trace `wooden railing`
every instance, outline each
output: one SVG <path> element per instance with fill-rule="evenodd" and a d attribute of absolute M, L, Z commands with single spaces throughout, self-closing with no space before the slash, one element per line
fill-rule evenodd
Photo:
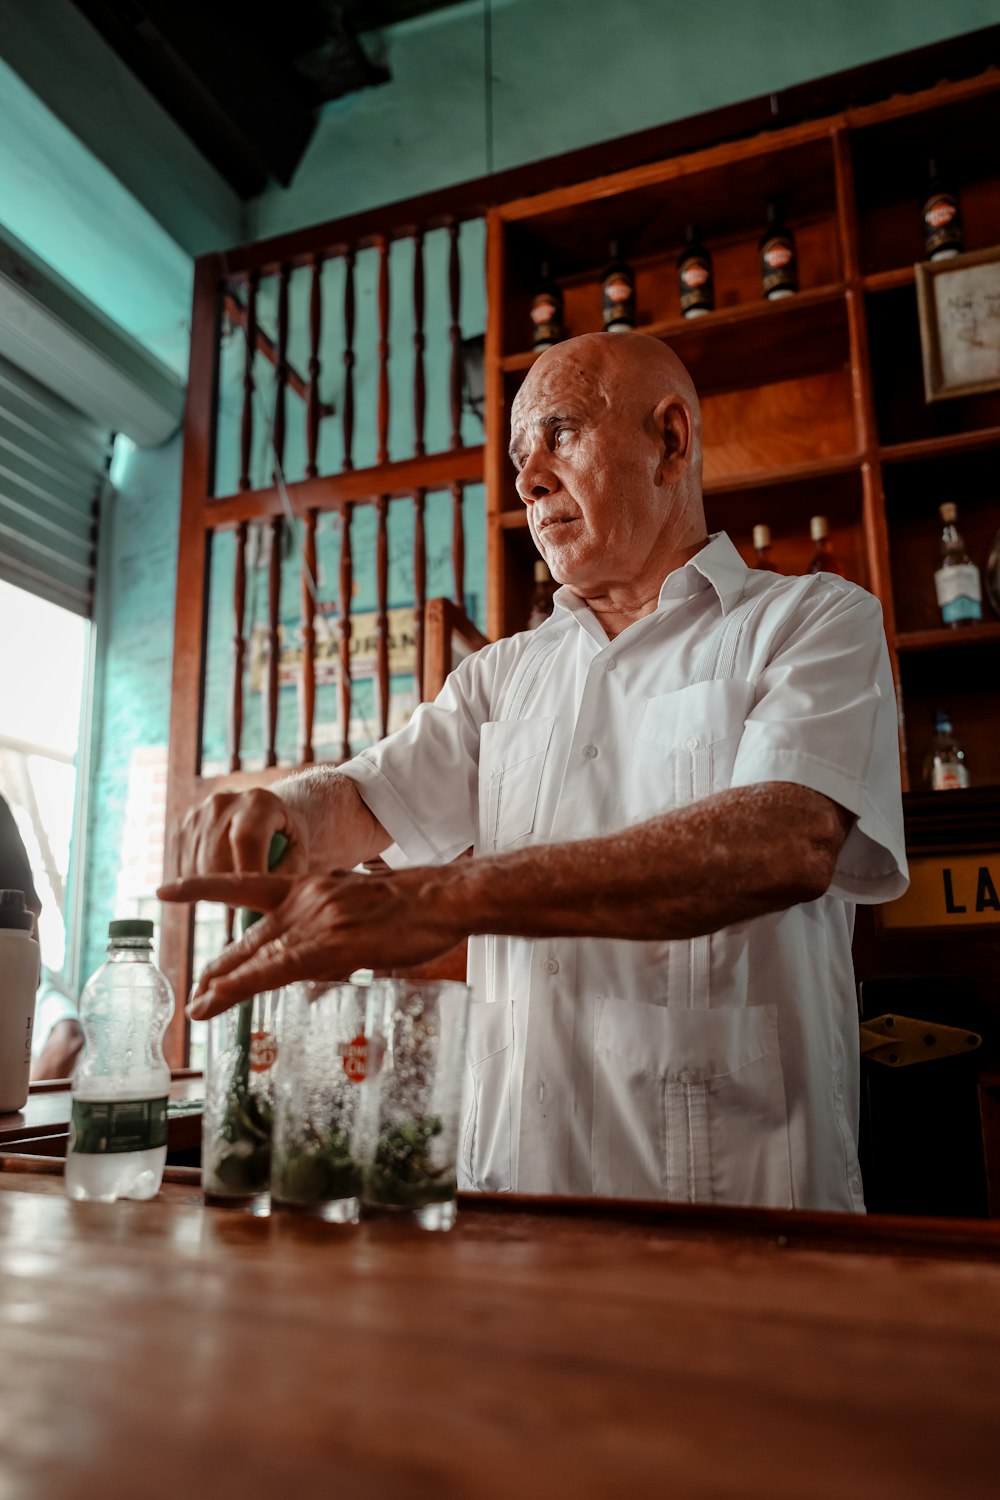
<path fill-rule="evenodd" d="M 373 507 L 375 517 L 374 578 L 376 637 L 373 675 L 378 736 L 388 732 L 390 717 L 390 501 L 405 499 L 411 508 L 416 693 L 421 698 L 441 687 L 454 635 L 464 640 L 463 651 L 484 642 L 463 610 L 466 583 L 463 501 L 466 486 L 483 480 L 483 447 L 463 442 L 462 295 L 461 221 L 482 211 L 466 202 L 458 211 L 392 226 L 383 210 L 371 220 L 321 226 L 315 233 L 201 258 L 196 264 L 190 374 L 185 426 L 168 787 L 167 872 L 173 872 L 176 834 L 188 810 L 213 790 L 265 783 L 320 758 L 316 748 L 318 530 L 324 514 L 338 517 L 340 538 L 336 590 L 338 736 L 334 763 L 347 759 L 360 747 L 352 742 L 352 598 L 357 580 L 351 529 L 361 507 Z M 228 691 L 228 769 L 205 775 L 203 749 L 209 648 L 213 542 L 224 531 L 233 535 L 231 682 Z M 249 766 L 245 747 L 249 552 L 255 528 L 269 536 L 262 713 L 262 767 Z M 407 294 L 412 331 L 412 443 L 403 455 L 391 454 L 392 298 L 400 292 L 391 268 L 391 247 L 401 239 L 412 243 L 412 280 Z M 289 542 L 299 547 L 301 660 L 296 683 L 299 734 L 295 754 L 279 762 L 282 625 L 281 562 Z M 446 412 L 431 413 L 428 396 L 427 235 L 446 236 L 443 297 L 447 328 L 441 331 L 447 353 Z M 217 491 L 217 461 L 224 438 L 220 399 L 220 363 L 225 325 L 243 342 L 236 455 L 227 454 L 236 482 Z M 450 496 L 452 597 L 427 603 L 426 499 L 441 490 Z M 161 960 L 181 997 L 190 989 L 193 922 L 188 910 L 168 907 L 163 912 Z M 359 344 L 358 267 L 371 254 L 377 258 L 374 347 Z M 184 1062 L 187 1048 L 182 1006 L 167 1039 L 167 1055 L 174 1066 Z M 359 418 L 369 416 L 374 438 L 374 464 L 357 467 Z M 330 473 L 323 459 L 323 435 L 338 418 L 340 462 Z M 327 305 L 325 273 L 333 264 L 344 285 L 336 306 Z M 440 436 L 436 443 L 427 437 L 431 414 Z M 295 323 L 295 294 L 309 288 L 299 300 L 299 327 Z M 290 456 L 298 465 L 301 477 L 289 478 Z M 296 334 L 301 358 L 292 356 Z"/>

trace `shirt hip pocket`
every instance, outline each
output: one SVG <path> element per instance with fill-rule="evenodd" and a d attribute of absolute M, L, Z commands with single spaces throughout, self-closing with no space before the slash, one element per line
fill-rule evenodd
<path fill-rule="evenodd" d="M 479 852 L 496 852 L 527 836 L 533 829 L 542 774 L 555 719 L 546 718 L 487 722 L 481 726 L 479 768 Z"/>
<path fill-rule="evenodd" d="M 593 1151 L 593 1190 L 600 1195 L 791 1208 L 792 1195 L 787 1113 L 779 1047 L 776 1006 L 763 1006 L 692 1010 L 622 1001 L 606 1001 L 599 1018 L 595 1056 Z"/>
<path fill-rule="evenodd" d="M 513 1038 L 513 1007 L 509 1000 L 490 1003 L 473 1001 L 470 1005 L 467 1038 L 468 1069 L 460 1146 L 460 1188 L 485 1191 L 510 1191 L 512 1181 L 512 1134 L 510 1084 Z"/>

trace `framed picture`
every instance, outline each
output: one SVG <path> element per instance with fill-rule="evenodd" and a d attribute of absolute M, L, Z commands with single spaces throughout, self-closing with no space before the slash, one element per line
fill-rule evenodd
<path fill-rule="evenodd" d="M 927 402 L 1000 389 L 1000 246 L 939 261 L 916 264 L 915 272 L 922 351 L 925 394 Z"/>

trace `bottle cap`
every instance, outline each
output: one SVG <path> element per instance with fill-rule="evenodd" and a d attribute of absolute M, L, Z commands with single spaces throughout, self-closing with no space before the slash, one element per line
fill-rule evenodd
<path fill-rule="evenodd" d="M 810 523 L 810 533 L 811 539 L 815 542 L 819 542 L 827 538 L 829 534 L 829 528 L 828 519 L 824 516 L 818 515 L 811 518 Z"/>
<path fill-rule="evenodd" d="M 953 728 L 950 716 L 947 712 L 940 711 L 936 711 L 934 715 L 934 725 L 936 733 L 952 733 Z"/>
<path fill-rule="evenodd" d="M 154 924 L 150 919 L 118 919 L 110 922 L 108 932 L 109 940 L 113 942 L 124 939 L 145 939 L 151 941 L 153 936 Z"/>
<path fill-rule="evenodd" d="M 539 560 L 534 563 L 534 579 L 536 583 L 541 583 L 550 581 L 551 575 L 547 566 L 544 561 Z"/>
<path fill-rule="evenodd" d="M 35 915 L 27 908 L 24 893 L 20 890 L 3 888 L 0 892 L 0 929 L 31 931 Z"/>
<path fill-rule="evenodd" d="M 954 524 L 957 520 L 957 504 L 954 502 L 943 502 L 938 509 L 942 520 L 947 524 Z"/>
<path fill-rule="evenodd" d="M 758 524 L 753 527 L 753 547 L 758 551 L 765 549 L 771 545 L 772 539 L 770 528 L 764 524 Z"/>

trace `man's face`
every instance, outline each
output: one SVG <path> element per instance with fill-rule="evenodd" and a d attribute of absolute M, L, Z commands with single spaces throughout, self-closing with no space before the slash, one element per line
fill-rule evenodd
<path fill-rule="evenodd" d="M 584 593 L 638 578 L 657 548 L 668 519 L 669 494 L 655 481 L 663 447 L 641 402 L 618 388 L 610 376 L 611 364 L 592 343 L 587 349 L 553 351 L 532 371 L 513 402 L 510 455 L 517 471 L 517 491 L 527 506 L 530 531 L 555 580 Z"/>

